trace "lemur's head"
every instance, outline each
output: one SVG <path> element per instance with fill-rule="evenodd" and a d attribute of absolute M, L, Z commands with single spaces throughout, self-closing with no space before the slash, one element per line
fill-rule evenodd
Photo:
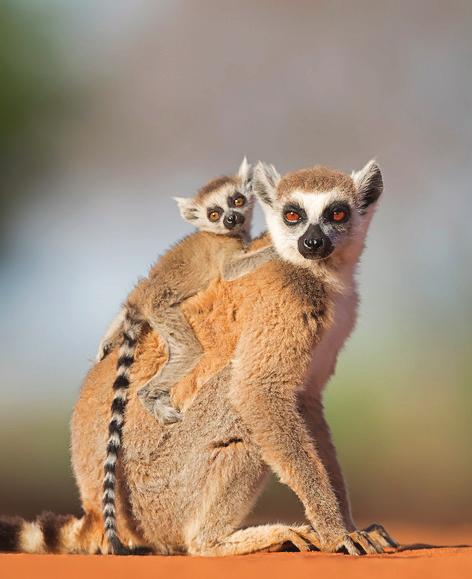
<path fill-rule="evenodd" d="M 252 168 L 244 157 L 236 176 L 225 176 L 214 179 L 202 187 L 193 198 L 185 198 L 175 197 L 179 207 L 182 217 L 200 230 L 218 234 L 244 236 L 248 234 L 251 226 L 254 198 L 252 191 Z"/>
<path fill-rule="evenodd" d="M 383 190 L 383 183 L 380 169 L 375 161 L 370 161 L 364 168 L 350 176 L 321 166 L 289 173 L 282 178 L 273 167 L 259 162 L 254 171 L 253 189 L 265 212 L 268 228 L 277 251 L 282 258 L 295 264 L 309 266 L 315 262 L 326 261 L 332 256 L 341 258 L 357 257 L 362 249 L 368 226 L 376 203 Z"/>

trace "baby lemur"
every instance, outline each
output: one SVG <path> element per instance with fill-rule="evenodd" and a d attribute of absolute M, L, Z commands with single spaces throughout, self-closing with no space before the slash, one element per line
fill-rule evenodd
<path fill-rule="evenodd" d="M 244 158 L 236 176 L 216 178 L 201 188 L 193 198 L 176 198 L 182 217 L 197 227 L 198 231 L 184 238 L 159 259 L 151 269 L 147 278 L 140 281 L 129 295 L 119 315 L 112 323 L 99 348 L 98 358 L 102 360 L 121 336 L 116 378 L 113 385 L 114 393 L 105 466 L 104 495 L 104 513 L 107 536 L 112 543 L 114 534 L 114 490 L 117 455 L 121 442 L 127 391 L 130 381 L 130 369 L 134 361 L 135 349 L 142 330 L 147 325 L 162 338 L 167 350 L 167 361 L 153 378 L 137 393 L 145 408 L 163 425 L 179 421 L 180 413 L 170 405 L 171 388 L 192 370 L 202 353 L 201 345 L 180 309 L 182 303 L 207 287 L 211 280 L 220 277 L 226 280 L 232 280 L 249 273 L 269 260 L 272 255 L 270 246 L 247 254 L 244 247 L 248 240 L 254 200 L 251 189 L 251 167 Z"/>

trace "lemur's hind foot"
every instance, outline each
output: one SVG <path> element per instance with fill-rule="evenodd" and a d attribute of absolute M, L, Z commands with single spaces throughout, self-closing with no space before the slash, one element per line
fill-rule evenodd
<path fill-rule="evenodd" d="M 182 416 L 180 412 L 172 406 L 169 392 L 162 391 L 154 392 L 146 386 L 138 391 L 138 396 L 145 409 L 162 425 L 169 425 L 180 421 Z"/>
<path fill-rule="evenodd" d="M 112 340 L 106 341 L 104 340 L 100 342 L 97 354 L 96 355 L 96 362 L 99 362 L 103 360 L 118 344 L 118 340 L 114 341 Z"/>
<path fill-rule="evenodd" d="M 236 531 L 224 539 L 212 545 L 201 544 L 196 541 L 189 548 L 189 554 L 204 556 L 220 556 L 235 555 L 265 552 L 273 552 L 287 550 L 292 550 L 291 545 L 298 551 L 305 552 L 319 549 L 320 544 L 316 532 L 308 525 L 290 527 L 285 525 L 275 524 L 248 528 Z"/>
<path fill-rule="evenodd" d="M 126 311 L 123 307 L 108 328 L 105 335 L 100 342 L 96 356 L 96 362 L 99 362 L 107 356 L 113 349 L 119 345 L 122 337 L 124 318 L 125 320 Z"/>

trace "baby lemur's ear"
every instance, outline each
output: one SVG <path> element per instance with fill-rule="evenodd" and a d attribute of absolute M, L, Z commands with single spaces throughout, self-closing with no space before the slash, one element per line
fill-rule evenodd
<path fill-rule="evenodd" d="M 365 213 L 369 206 L 378 200 L 383 190 L 383 180 L 381 171 L 379 166 L 375 160 L 371 160 L 358 172 L 353 171 L 351 175 L 357 190 L 358 198 L 358 205 L 361 213 Z"/>
<path fill-rule="evenodd" d="M 261 202 L 263 206 L 268 206 L 272 207 L 275 197 L 276 189 L 281 177 L 273 165 L 270 165 L 259 161 L 255 167 L 253 178 L 253 191 Z"/>
<path fill-rule="evenodd" d="M 193 198 L 172 197 L 177 202 L 179 209 L 181 215 L 183 219 L 191 223 L 198 218 L 198 208 Z"/>
<path fill-rule="evenodd" d="M 244 157 L 242 162 L 238 170 L 238 176 L 241 182 L 246 193 L 250 192 L 251 187 L 251 183 L 253 175 L 253 168 L 248 162 L 246 157 Z"/>

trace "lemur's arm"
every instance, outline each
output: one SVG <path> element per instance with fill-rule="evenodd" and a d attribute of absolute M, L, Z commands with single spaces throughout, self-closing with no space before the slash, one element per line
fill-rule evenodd
<path fill-rule="evenodd" d="M 352 554 L 358 553 L 355 542 L 361 544 L 369 552 L 376 552 L 362 532 L 350 534 L 345 524 L 339 503 L 327 472 L 315 444 L 299 411 L 298 389 L 302 383 L 310 358 L 310 349 L 307 344 L 303 344 L 302 329 L 298 327 L 287 328 L 283 339 L 270 323 L 261 324 L 256 315 L 252 331 L 241 338 L 233 363 L 234 371 L 231 392 L 232 402 L 251 431 L 254 439 L 260 448 L 264 460 L 299 497 L 304 505 L 307 517 L 318 534 L 324 549 L 334 551 L 344 546 Z"/>
<path fill-rule="evenodd" d="M 275 257 L 276 255 L 275 251 L 271 245 L 251 252 L 239 252 L 236 254 L 231 256 L 223 265 L 223 278 L 228 281 L 232 281 L 250 273 L 259 267 L 263 265 Z"/>
<path fill-rule="evenodd" d="M 326 468 L 334 491 L 338 500 L 346 528 L 350 530 L 356 529 L 352 516 L 349 498 L 345 482 L 339 462 L 329 426 L 325 418 L 323 404 L 318 392 L 306 391 L 301 394 L 301 411 L 307 425 L 309 433 L 315 443 L 322 461 Z"/>

